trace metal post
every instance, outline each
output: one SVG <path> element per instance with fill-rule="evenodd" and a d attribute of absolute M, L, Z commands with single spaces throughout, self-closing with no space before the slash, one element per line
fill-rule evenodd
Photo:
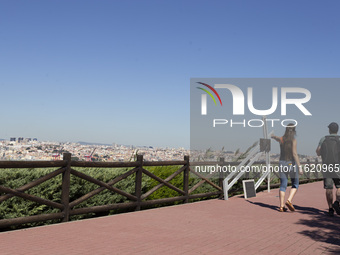
<path fill-rule="evenodd" d="M 267 171 L 269 171 L 268 175 L 267 176 L 267 186 L 268 194 L 270 191 L 270 180 L 271 176 L 270 169 L 270 153 L 266 151 L 265 154 L 266 161 Z M 266 116 L 263 116 L 263 120 L 264 124 L 263 129 L 263 134 L 265 139 L 268 139 L 268 132 L 267 127 Z"/>

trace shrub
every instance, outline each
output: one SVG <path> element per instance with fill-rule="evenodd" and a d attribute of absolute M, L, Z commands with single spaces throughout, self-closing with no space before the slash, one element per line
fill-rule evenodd
<path fill-rule="evenodd" d="M 35 215 L 53 213 L 61 211 L 56 209 L 14 196 L 0 203 L 0 219 L 7 219 Z M 57 169 L 55 168 L 38 168 L 36 169 L 0 169 L 0 185 L 15 189 L 33 181 Z M 26 191 L 29 194 L 33 195 L 59 203 L 61 202 L 62 179 L 61 174 L 41 184 Z M 82 208 L 117 203 L 124 203 L 129 201 L 126 197 L 106 189 L 98 194 L 86 200 L 73 208 Z M 76 168 L 74 169 L 106 183 L 129 170 L 128 168 Z M 71 174 L 70 185 L 70 202 L 71 202 L 98 188 L 99 186 L 75 176 Z M 146 169 L 160 178 L 165 179 L 180 168 L 182 166 L 165 166 L 163 167 L 146 167 Z M 146 200 L 153 200 L 172 197 L 181 196 L 178 192 L 165 186 L 164 186 L 151 194 Z M 135 191 L 135 175 L 133 174 L 113 186 L 133 195 Z M 159 184 L 159 182 L 143 174 L 142 183 L 142 193 L 145 193 Z M 129 210 L 114 210 L 104 213 L 95 213 L 73 216 L 69 219 L 74 220 L 129 211 L 134 209 Z M 171 184 L 183 191 L 183 173 L 181 173 L 170 181 Z M 204 184 L 192 193 L 194 194 L 210 192 L 217 190 L 209 185 Z M 44 225 L 59 222 L 59 220 L 26 224 L 20 227 Z M 189 184 L 189 189 L 195 185 L 200 179 L 196 178 L 190 173 Z M 179 200 L 178 202 L 165 204 L 165 205 L 183 203 Z M 203 199 L 195 199 L 194 202 Z M 159 207 L 159 205 L 151 207 Z M 5 193 L 0 193 L 1 196 Z"/>

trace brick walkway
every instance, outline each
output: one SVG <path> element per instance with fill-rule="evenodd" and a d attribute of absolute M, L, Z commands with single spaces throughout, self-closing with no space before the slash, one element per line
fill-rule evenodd
<path fill-rule="evenodd" d="M 301 185 L 294 202 L 297 212 L 277 213 L 278 191 L 273 189 L 271 193 L 263 192 L 258 193 L 256 198 L 246 199 L 239 197 L 232 197 L 228 201 L 220 200 L 212 200 L 183 205 L 155 209 L 66 223 L 15 231 L 0 233 L 0 240 L 1 254 L 66 254 L 70 255 L 75 254 L 340 254 L 340 216 L 328 217 L 325 213 L 327 208 L 323 189 L 322 182 Z"/>

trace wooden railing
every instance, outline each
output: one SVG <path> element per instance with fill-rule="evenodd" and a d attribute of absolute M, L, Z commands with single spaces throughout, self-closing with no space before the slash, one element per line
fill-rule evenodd
<path fill-rule="evenodd" d="M 218 173 L 218 184 L 192 169 L 196 165 L 211 165 L 212 162 L 189 163 L 189 156 L 185 156 L 183 161 L 160 161 L 150 162 L 144 161 L 142 155 L 138 155 L 136 161 L 132 162 L 94 162 L 72 161 L 70 153 L 64 153 L 63 160 L 55 161 L 0 161 L 0 169 L 7 168 L 59 168 L 41 177 L 16 189 L 0 185 L 0 192 L 5 194 L 0 197 L 0 203 L 15 196 L 60 210 L 56 213 L 42 214 L 17 218 L 5 219 L 0 220 L 0 229 L 22 224 L 47 221 L 48 220 L 60 220 L 63 222 L 69 221 L 70 216 L 91 213 L 98 213 L 118 209 L 130 209 L 139 210 L 143 207 L 158 205 L 180 201 L 187 203 L 191 199 L 218 197 L 223 198 L 223 183 L 224 173 Z M 61 193 L 60 203 L 26 193 L 29 189 L 55 177 L 62 174 Z M 129 202 L 107 204 L 81 208 L 74 208 L 79 204 L 98 194 L 104 190 L 108 190 L 126 198 Z M 96 179 L 75 169 L 75 167 L 88 168 L 133 168 L 107 182 Z M 80 197 L 70 202 L 70 181 L 71 175 L 75 176 L 94 184 L 98 185 L 99 187 Z M 157 176 L 144 168 L 152 166 L 175 166 L 183 166 L 164 179 Z M 150 200 L 146 199 L 156 191 L 165 186 L 177 192 L 180 196 Z M 134 175 L 134 193 L 131 194 L 114 186 L 116 183 Z M 142 179 L 143 175 L 145 175 L 155 180 L 160 183 L 143 194 Z M 183 188 L 181 189 L 170 183 L 174 178 L 183 173 Z M 193 194 L 204 183 L 208 184 L 215 191 L 203 193 Z M 200 180 L 189 188 L 189 174 L 194 175 Z M 237 165 L 239 162 L 225 162 L 222 157 L 219 162 L 215 162 L 222 166 L 225 165 Z M 268 185 L 262 185 L 259 189 L 265 189 Z M 271 186 L 276 188 L 278 183 Z M 301 180 L 301 184 L 308 181 Z M 311 177 L 305 175 L 306 179 Z"/>
<path fill-rule="evenodd" d="M 71 153 L 64 153 L 63 160 L 55 161 L 0 161 L 0 168 L 45 168 L 58 167 L 58 169 L 34 181 L 15 189 L 3 186 L 0 186 L 0 192 L 5 193 L 5 195 L 0 196 L 0 203 L 14 196 L 15 196 L 60 210 L 60 212 L 0 220 L 0 228 L 29 223 L 61 219 L 62 223 L 70 220 L 70 216 L 91 213 L 95 213 L 117 209 L 126 209 L 131 208 L 139 211 L 144 206 L 160 205 L 166 203 L 172 203 L 178 201 L 189 202 L 189 199 L 194 199 L 206 197 L 219 196 L 223 193 L 222 187 L 218 185 L 196 172 L 190 169 L 189 162 L 189 156 L 185 156 L 183 161 L 167 161 L 145 162 L 142 155 L 138 155 L 136 162 L 91 162 L 71 161 Z M 62 187 L 60 203 L 29 194 L 24 192 L 46 181 L 62 174 Z M 129 202 L 108 204 L 83 208 L 73 208 L 81 203 L 100 193 L 106 189 L 110 191 L 121 195 L 127 198 Z M 129 170 L 106 183 L 74 169 L 74 167 L 101 168 L 133 168 Z M 92 191 L 73 201 L 70 201 L 70 182 L 71 174 L 92 183 L 96 184 L 100 187 Z M 177 165 L 183 166 L 166 178 L 162 179 L 144 168 L 147 166 L 171 166 Z M 179 193 L 179 196 L 152 200 L 146 200 L 150 195 L 163 186 L 165 186 Z M 118 182 L 125 179 L 131 175 L 135 175 L 135 192 L 132 194 L 113 186 Z M 142 191 L 142 175 L 146 175 L 160 183 L 143 194 Z M 207 183 L 217 191 L 205 193 L 191 194 L 204 183 Z M 183 190 L 177 187 L 169 182 L 180 174 L 183 174 Z M 189 188 L 189 172 L 201 179 L 195 186 Z"/>

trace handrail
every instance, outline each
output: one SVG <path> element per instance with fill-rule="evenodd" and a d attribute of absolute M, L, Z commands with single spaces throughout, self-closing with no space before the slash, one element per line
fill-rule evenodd
<path fill-rule="evenodd" d="M 55 213 L 36 215 L 24 217 L 0 220 L 0 229 L 15 225 L 29 223 L 60 219 L 64 222 L 69 220 L 72 215 L 101 212 L 116 209 L 134 208 L 135 210 L 139 210 L 144 207 L 179 201 L 186 203 L 191 199 L 206 197 L 215 197 L 222 194 L 222 188 L 204 177 L 192 171 L 190 168 L 189 156 L 185 156 L 183 161 L 144 161 L 142 155 L 138 155 L 136 161 L 132 162 L 90 162 L 72 161 L 70 153 L 64 153 L 63 160 L 55 161 L 0 161 L 0 170 L 6 168 L 50 168 L 59 167 L 59 168 L 33 181 L 15 189 L 0 185 L 0 192 L 6 193 L 0 197 L 0 201 L 4 201 L 14 196 L 33 201 L 39 204 L 59 209 L 60 213 Z M 34 187 L 62 174 L 61 183 L 61 194 L 60 203 L 26 193 L 25 192 Z M 119 194 L 126 198 L 128 201 L 124 203 L 115 203 L 84 208 L 76 208 L 76 206 L 105 190 L 109 190 L 113 194 Z M 90 168 L 133 168 L 121 174 L 112 180 L 105 182 L 96 179 L 78 170 L 85 167 Z M 100 187 L 70 202 L 70 184 L 71 176 L 76 176 Z M 155 174 L 148 171 L 145 167 L 154 166 L 172 166 L 182 166 L 167 178 L 163 179 Z M 146 200 L 150 195 L 161 187 L 166 187 L 177 192 L 179 196 L 150 200 Z M 117 183 L 127 178 L 132 175 L 135 175 L 135 193 L 131 194 L 114 186 Z M 148 191 L 143 191 L 142 182 L 143 175 L 156 181 L 160 183 Z M 212 186 L 216 191 L 197 194 L 191 193 L 204 183 Z M 190 188 L 189 177 L 190 172 L 196 175 L 196 177 L 204 180 L 198 184 L 193 184 L 195 189 Z M 183 172 L 183 186 L 178 187 L 170 183 L 172 179 Z"/>
<path fill-rule="evenodd" d="M 136 161 L 132 162 L 88 162 L 72 161 L 70 153 L 64 153 L 63 160 L 55 161 L 0 161 L 0 170 L 6 168 L 57 168 L 57 169 L 33 181 L 15 189 L 0 185 L 0 192 L 6 193 L 0 197 L 0 203 L 15 196 L 35 202 L 39 204 L 59 209 L 58 213 L 43 214 L 24 217 L 0 220 L 0 229 L 15 225 L 29 223 L 60 219 L 63 221 L 69 221 L 70 216 L 81 214 L 101 212 L 116 209 L 124 209 L 131 208 L 136 210 L 153 205 L 158 205 L 180 201 L 187 203 L 191 199 L 215 197 L 223 197 L 223 185 L 222 181 L 224 177 L 220 172 L 218 184 L 215 184 L 211 179 L 193 170 L 193 166 L 207 165 L 206 166 L 218 164 L 222 166 L 226 165 L 235 166 L 239 165 L 239 162 L 225 162 L 222 157 L 220 161 L 208 162 L 189 162 L 189 156 L 185 156 L 183 161 L 160 161 L 154 162 L 148 161 L 144 161 L 142 155 L 138 155 Z M 56 177 L 62 174 L 61 183 L 62 189 L 60 203 L 29 194 L 24 192 L 46 181 Z M 105 190 L 108 190 L 113 193 L 121 195 L 128 200 L 126 203 L 115 203 L 84 208 L 76 208 L 76 206 Z M 117 176 L 108 182 L 104 182 L 79 171 L 78 168 L 85 168 L 83 167 L 110 168 L 127 168 L 125 172 Z M 99 186 L 99 187 L 84 195 L 70 202 L 70 180 L 71 176 L 76 176 Z M 164 179 L 149 171 L 144 167 L 151 166 L 171 166 L 169 165 L 182 166 Z M 131 194 L 114 186 L 117 183 L 133 175 L 135 178 L 135 193 Z M 162 187 L 166 187 L 178 193 L 175 197 L 147 200 L 151 194 Z M 143 175 L 160 183 L 147 191 L 143 190 L 142 183 Z M 215 190 L 204 193 L 193 194 L 202 184 L 207 184 Z M 174 178 L 183 173 L 183 186 L 178 187 L 170 183 Z M 197 183 L 192 183 L 189 178 L 190 174 L 198 179 Z M 273 166 L 279 162 L 272 162 Z M 253 162 L 259 164 L 262 162 Z"/>

